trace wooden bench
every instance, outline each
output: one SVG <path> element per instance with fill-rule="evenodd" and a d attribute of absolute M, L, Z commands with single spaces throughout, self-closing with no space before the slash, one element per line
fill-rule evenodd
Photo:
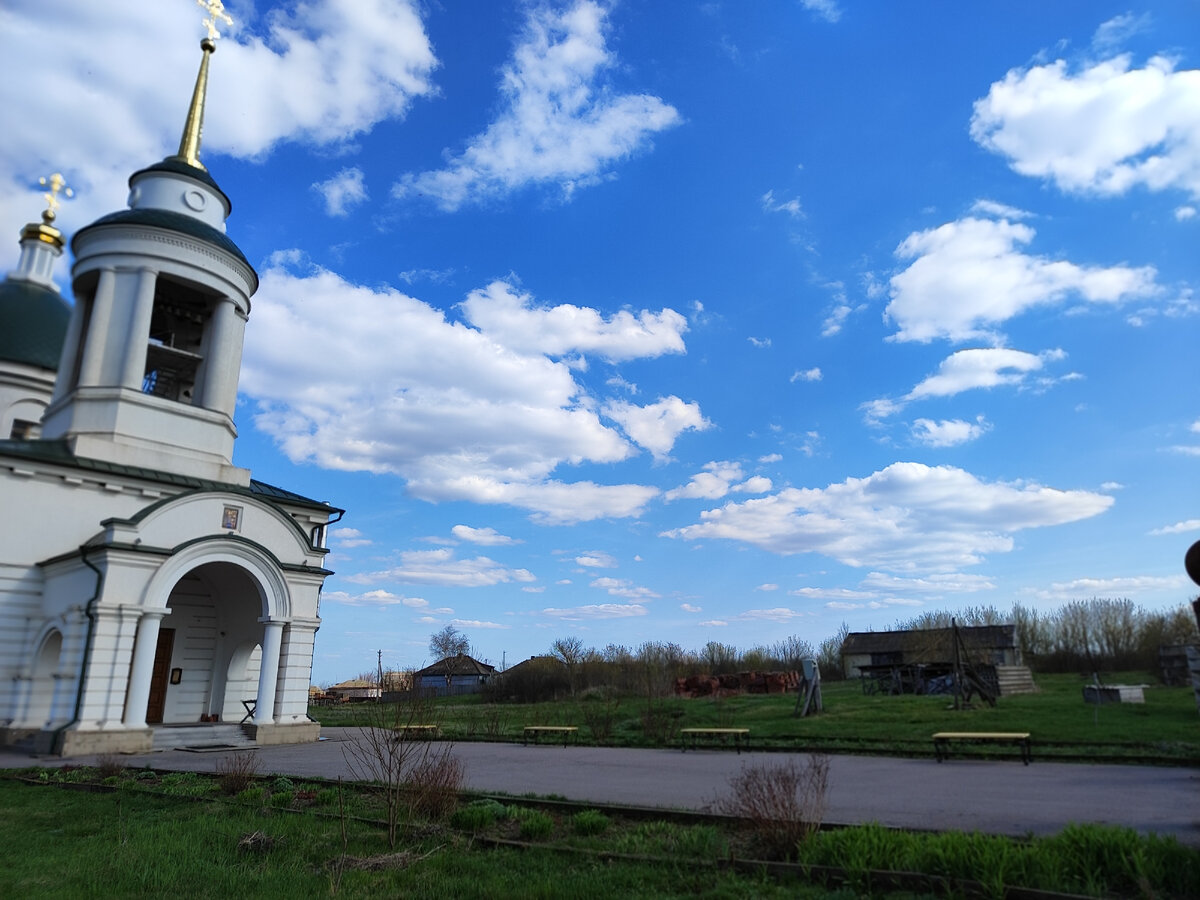
<path fill-rule="evenodd" d="M 744 741 L 748 746 L 749 734 L 749 728 L 684 728 L 679 731 L 683 743 L 682 750 L 686 751 L 689 737 L 693 751 L 697 749 L 699 738 L 709 738 L 724 743 L 731 738 L 739 755 Z"/>
<path fill-rule="evenodd" d="M 420 737 L 431 738 L 437 736 L 440 730 L 438 725 L 434 724 L 403 724 L 392 727 L 392 730 L 397 740 L 413 737 Z"/>
<path fill-rule="evenodd" d="M 1023 763 L 1027 766 L 1031 760 L 1030 733 L 991 732 L 939 732 L 932 735 L 937 763 L 949 757 L 949 747 L 952 742 L 1016 744 L 1020 750 Z"/>
<path fill-rule="evenodd" d="M 527 744 L 531 736 L 536 744 L 540 736 L 544 734 L 557 735 L 561 735 L 563 740 L 563 746 L 566 747 L 568 737 L 574 737 L 579 728 L 572 726 L 524 726 L 523 731 L 523 744 Z"/>

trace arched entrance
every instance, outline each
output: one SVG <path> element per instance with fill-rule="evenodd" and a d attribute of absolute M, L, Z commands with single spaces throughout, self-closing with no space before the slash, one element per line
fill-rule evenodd
<path fill-rule="evenodd" d="M 254 698 L 259 671 L 254 649 L 262 643 L 263 627 L 260 619 L 267 615 L 268 606 L 261 585 L 246 569 L 234 562 L 206 562 L 186 572 L 170 589 L 158 632 L 146 711 L 146 724 L 181 724 L 199 722 L 214 714 L 222 721 L 238 721 L 244 713 L 241 700 Z"/>
<path fill-rule="evenodd" d="M 35 657 L 31 673 L 26 721 L 45 727 L 50 723 L 57 680 L 56 676 L 59 666 L 62 648 L 62 633 L 56 629 L 52 629 L 45 635 Z"/>

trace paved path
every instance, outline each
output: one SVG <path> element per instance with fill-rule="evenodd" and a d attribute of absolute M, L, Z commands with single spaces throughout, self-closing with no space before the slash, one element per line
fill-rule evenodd
<path fill-rule="evenodd" d="M 877 821 L 885 825 L 929 829 L 961 829 L 1013 835 L 1055 833 L 1072 821 L 1125 825 L 1141 831 L 1172 835 L 1191 845 L 1200 846 L 1200 769 L 1035 762 L 1027 767 L 1016 761 L 950 760 L 946 762 L 878 757 L 832 756 L 826 822 L 846 824 Z M 457 743 L 453 753 L 464 762 L 469 789 L 515 794 L 559 795 L 575 800 L 664 808 L 703 810 L 745 765 L 782 762 L 788 755 L 710 750 L 691 751 L 479 743 Z M 331 778 L 350 775 L 343 751 L 353 729 L 327 728 L 320 743 L 259 748 L 260 772 Z M 168 751 L 127 758 L 127 765 L 179 770 L 212 771 L 224 754 L 217 752 Z M 0 767 L 62 764 L 58 759 L 39 760 L 0 751 Z"/>

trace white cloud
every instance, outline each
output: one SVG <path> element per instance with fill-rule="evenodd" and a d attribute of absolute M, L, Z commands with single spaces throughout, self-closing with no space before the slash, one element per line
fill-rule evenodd
<path fill-rule="evenodd" d="M 1012 168 L 1022 175 L 1048 179 L 1065 191 L 1106 195 L 1122 194 L 1139 185 L 1151 190 L 1178 189 L 1200 198 L 1200 70 L 1176 71 L 1174 62 L 1163 56 L 1154 57 L 1142 68 L 1132 68 L 1130 55 L 1120 55 L 1072 73 L 1064 60 L 1009 71 L 1003 80 L 992 84 L 986 97 L 975 102 L 970 134 L 982 146 L 1007 158 Z"/>
<path fill-rule="evenodd" d="M 720 627 L 727 626 L 728 622 L 724 620 L 715 619 L 711 620 L 703 621 L 699 625 L 707 627 Z"/>
<path fill-rule="evenodd" d="M 747 610 L 734 617 L 735 620 L 744 621 L 767 621 L 779 623 L 786 623 L 798 618 L 804 617 L 806 614 L 782 607 L 768 609 L 755 609 Z"/>
<path fill-rule="evenodd" d="M 935 421 L 921 417 L 913 422 L 911 430 L 913 438 L 917 443 L 936 448 L 956 446 L 975 440 L 990 430 L 991 426 L 981 415 L 974 423 L 959 419 Z"/>
<path fill-rule="evenodd" d="M 526 593 L 532 593 L 537 594 L 544 593 L 546 589 L 545 586 L 523 586 L 520 590 Z"/>
<path fill-rule="evenodd" d="M 839 601 L 831 601 L 825 604 L 827 609 L 846 611 L 861 609 L 880 610 L 895 606 L 903 606 L 908 607 L 922 605 L 921 601 L 901 598 L 886 598 L 888 599 L 873 600 L 863 603 Z"/>
<path fill-rule="evenodd" d="M 359 530 L 346 527 L 339 527 L 330 531 L 330 543 L 338 547 L 348 549 L 371 545 L 372 541 L 364 536 Z"/>
<path fill-rule="evenodd" d="M 401 605 L 408 608 L 419 609 L 425 609 L 429 606 L 428 601 L 421 598 L 414 598 L 396 594 L 383 590 L 373 590 L 357 595 L 352 595 L 342 591 L 322 592 L 322 603 L 332 602 L 352 606 L 388 606 Z"/>
<path fill-rule="evenodd" d="M 574 354 L 592 354 L 614 361 L 656 357 L 668 353 L 684 353 L 682 334 L 689 328 L 685 317 L 669 308 L 656 312 L 642 310 L 638 315 L 621 310 L 607 318 L 594 309 L 564 304 L 553 307 L 537 306 L 530 294 L 517 292 L 510 283 L 495 280 L 485 288 L 471 291 L 461 306 L 468 321 L 482 332 L 506 347 L 517 352 L 555 356 Z"/>
<path fill-rule="evenodd" d="M 327 214 L 336 217 L 345 217 L 355 207 L 366 201 L 368 197 L 364 182 L 364 173 L 358 167 L 349 167 L 343 169 L 329 180 L 312 184 L 312 188 L 323 197 Z"/>
<path fill-rule="evenodd" d="M 429 197 L 445 210 L 454 210 L 467 203 L 512 192 L 528 184 L 557 184 L 567 196 L 577 188 L 597 182 L 613 163 L 647 147 L 651 136 L 680 122 L 678 111 L 655 96 L 617 93 L 602 77 L 606 71 L 619 69 L 618 61 L 606 46 L 607 8 L 599 3 L 579 0 L 561 12 L 544 5 L 530 9 L 524 32 L 510 62 L 503 67 L 499 89 L 502 97 L 500 116 L 440 170 L 407 175 L 393 189 L 398 196 L 414 193 Z"/>
<path fill-rule="evenodd" d="M 1072 296 L 1093 304 L 1115 304 L 1134 298 L 1155 296 L 1159 291 L 1154 268 L 1080 266 L 1063 260 L 1027 255 L 1016 248 L 1030 243 L 1037 232 L 1027 225 L 969 217 L 908 236 L 895 251 L 897 258 L 914 260 L 906 269 L 890 279 L 890 300 L 885 313 L 899 327 L 892 340 L 926 342 L 940 337 L 954 341 L 979 340 L 999 341 L 993 328 L 1035 307 L 1060 304 Z"/>
<path fill-rule="evenodd" d="M 568 621 L 624 618 L 648 615 L 646 607 L 638 604 L 597 604 L 568 608 L 546 608 L 542 610 L 543 615 Z"/>
<path fill-rule="evenodd" d="M 615 568 L 618 564 L 615 558 L 608 554 L 601 551 L 593 551 L 583 555 L 575 557 L 575 562 L 581 566 L 591 568 Z"/>
<path fill-rule="evenodd" d="M 1030 212 L 1011 206 L 987 199 L 979 199 L 972 206 L 970 211 L 991 217 L 1012 220 L 1021 220 L 1033 216 Z"/>
<path fill-rule="evenodd" d="M 969 390 L 1023 385 L 1030 374 L 1041 371 L 1047 362 L 1061 361 L 1066 355 L 1060 348 L 1036 354 L 1005 348 L 973 348 L 954 352 L 941 362 L 937 373 L 922 380 L 900 399 L 880 398 L 861 405 L 868 421 L 875 422 L 901 411 L 909 402 L 933 398 L 950 397 Z M 914 436 L 920 437 L 920 433 L 914 428 Z M 947 436 L 955 432 L 952 428 Z"/>
<path fill-rule="evenodd" d="M 1104 22 L 1097 28 L 1092 41 L 1093 47 L 1102 50 L 1110 49 L 1123 43 L 1131 37 L 1144 30 L 1150 25 L 1151 21 L 1149 14 L 1134 16 L 1131 12 L 1111 18 Z"/>
<path fill-rule="evenodd" d="M 200 15 L 193 4 L 115 0 L 101 4 L 86 0 L 56 0 L 51 16 L 42 0 L 11 0 L 0 5 L 0 32 L 6 36 L 6 51 L 0 58 L 0 109 L 5 110 L 5 127 L 0 135 L 0 219 L 26 222 L 30 215 L 29 184 L 35 183 L 45 160 L 61 160 L 79 199 L 64 209 L 60 222 L 67 232 L 124 205 L 128 173 L 174 154 L 199 63 Z M 340 145 L 384 120 L 404 116 L 414 99 L 431 94 L 430 75 L 438 65 L 415 3 L 404 0 L 314 0 L 225 28 L 211 66 L 202 158 L 224 153 L 243 158 L 260 158 L 284 140 Z M 250 12 L 251 5 L 238 3 L 234 14 Z M 53 46 L 54 63 L 47 66 L 44 53 Z M 46 128 L 46 122 L 70 123 L 69 127 Z"/>
<path fill-rule="evenodd" d="M 822 599 L 846 602 L 872 599 L 877 596 L 874 592 L 837 588 L 806 587 L 788 591 L 789 595 L 810 599 Z"/>
<path fill-rule="evenodd" d="M 1189 221 L 1195 218 L 1197 214 L 1196 207 L 1189 205 L 1184 205 L 1177 208 L 1174 212 L 1174 216 L 1176 220 L 1181 222 L 1185 221 Z"/>
<path fill-rule="evenodd" d="M 1171 525 L 1151 530 L 1149 534 L 1153 536 L 1159 536 L 1193 532 L 1200 531 L 1200 519 L 1192 519 L 1181 521 Z"/>
<path fill-rule="evenodd" d="M 761 198 L 761 202 L 763 210 L 770 213 L 782 212 L 793 218 L 802 218 L 804 214 L 799 200 L 794 198 L 787 201 L 776 200 L 772 190 L 768 190 Z"/>
<path fill-rule="evenodd" d="M 618 423 L 635 443 L 651 451 L 656 459 L 666 458 L 678 437 L 685 430 L 704 431 L 711 427 L 711 423 L 703 417 L 698 404 L 685 402 L 676 396 L 669 396 L 651 404 L 640 406 L 623 401 L 612 401 L 604 405 L 603 414 Z"/>
<path fill-rule="evenodd" d="M 702 608 L 698 606 L 695 606 L 689 603 L 680 603 L 680 609 L 686 612 L 695 614 L 702 612 Z"/>
<path fill-rule="evenodd" d="M 634 585 L 630 580 L 607 577 L 600 577 L 589 583 L 591 587 L 607 591 L 609 594 L 638 602 L 643 602 L 659 598 L 659 594 L 647 588 Z"/>
<path fill-rule="evenodd" d="M 764 476 L 752 476 L 742 483 L 732 486 L 731 491 L 739 493 L 765 493 L 769 491 L 773 488 L 773 484 L 771 480 Z"/>
<path fill-rule="evenodd" d="M 814 367 L 806 370 L 796 370 L 789 380 L 792 384 L 797 381 L 814 382 L 822 380 L 823 375 L 822 370 L 818 367 Z"/>
<path fill-rule="evenodd" d="M 813 13 L 818 17 L 830 23 L 835 23 L 839 21 L 841 16 L 841 10 L 836 0 L 800 0 L 801 5 L 806 9 Z"/>
<path fill-rule="evenodd" d="M 512 626 L 499 623 L 483 620 L 453 619 L 450 624 L 458 628 L 483 629 L 507 629 Z"/>
<path fill-rule="evenodd" d="M 526 569 L 512 569 L 483 556 L 472 559 L 456 559 L 449 547 L 433 550 L 409 551 L 401 553 L 399 565 L 381 571 L 347 576 L 346 580 L 356 583 L 369 583 L 387 581 L 404 584 L 448 585 L 458 587 L 476 587 L 515 582 L 534 582 L 537 578 Z"/>
<path fill-rule="evenodd" d="M 668 501 L 679 499 L 718 499 L 725 496 L 730 490 L 731 484 L 741 479 L 744 475 L 741 466 L 735 462 L 713 461 L 704 465 L 704 471 L 694 475 L 687 484 L 668 490 L 664 495 L 664 499 Z"/>
<path fill-rule="evenodd" d="M 862 585 L 876 591 L 895 592 L 948 594 L 957 593 L 969 593 L 996 589 L 996 584 L 990 576 L 973 575 L 956 572 L 930 574 L 920 578 L 909 578 L 878 572 L 871 572 L 862 580 Z"/>
<path fill-rule="evenodd" d="M 1069 523 L 1099 515 L 1114 503 L 1111 497 L 1085 491 L 1065 491 L 1028 483 L 986 482 L 959 468 L 898 462 L 865 478 L 850 478 L 822 489 L 787 488 L 774 495 L 703 511 L 700 523 L 664 532 L 664 536 L 692 540 L 720 538 L 738 541 L 780 554 L 817 552 L 854 567 L 870 566 L 890 571 L 951 571 L 981 562 L 987 554 L 1010 552 L 1013 547 L 1012 534 L 1020 530 Z"/>
<path fill-rule="evenodd" d="M 374 290 L 348 283 L 330 271 L 315 269 L 298 276 L 279 262 L 293 257 L 285 252 L 263 272 L 254 312 L 255 324 L 247 332 L 240 387 L 256 403 L 255 426 L 273 438 L 289 458 L 339 470 L 397 474 L 406 479 L 411 495 L 431 501 L 466 500 L 479 503 L 507 504 L 531 510 L 537 520 L 552 523 L 638 515 L 658 490 L 632 484 L 562 483 L 549 476 L 561 464 L 622 461 L 636 452 L 617 430 L 603 424 L 596 412 L 597 401 L 586 393 L 565 363 L 511 350 L 466 324 L 454 322 L 426 303 L 391 289 Z M 670 397 L 646 411 L 630 407 L 630 428 L 658 451 L 668 450 L 678 430 L 704 423 L 696 407 Z"/>
<path fill-rule="evenodd" d="M 764 583 L 759 585 L 754 589 L 757 591 L 762 591 L 767 592 L 774 591 L 779 589 L 779 585 L 774 583 Z"/>
<path fill-rule="evenodd" d="M 1134 596 L 1151 591 L 1186 590 L 1191 583 L 1184 574 L 1171 576 L 1134 576 L 1101 578 L 1087 577 L 1051 584 L 1049 588 L 1036 591 L 1038 599 L 1055 600 L 1089 599 L 1095 597 L 1121 597 Z"/>
<path fill-rule="evenodd" d="M 524 543 L 520 540 L 504 535 L 489 527 L 483 528 L 476 528 L 460 524 L 452 527 L 451 532 L 457 539 L 484 546 L 507 546 Z"/>
<path fill-rule="evenodd" d="M 773 453 L 759 457 L 758 462 L 761 464 L 770 464 L 782 461 L 783 458 L 781 454 Z"/>
<path fill-rule="evenodd" d="M 770 338 L 759 338 L 751 336 L 746 339 L 755 347 L 761 349 L 771 348 L 772 342 Z"/>

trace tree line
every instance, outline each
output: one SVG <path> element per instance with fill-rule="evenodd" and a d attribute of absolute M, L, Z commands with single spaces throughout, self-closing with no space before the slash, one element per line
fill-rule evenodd
<path fill-rule="evenodd" d="M 714 640 L 693 651 L 672 642 L 648 641 L 634 648 L 613 643 L 601 648 L 588 647 L 576 636 L 554 640 L 546 654 L 516 666 L 486 689 L 493 699 L 539 700 L 570 695 L 597 696 L 640 695 L 652 700 L 671 693 L 675 679 L 690 675 L 800 670 L 804 658 L 816 659 L 824 680 L 843 679 L 842 647 L 850 629 L 844 622 L 836 633 L 815 644 L 798 635 L 744 649 Z M 1036 672 L 1097 672 L 1127 670 L 1157 671 L 1159 646 L 1200 643 L 1195 615 L 1187 603 L 1168 610 L 1146 610 L 1128 599 L 1097 598 L 1073 601 L 1046 613 L 1017 603 L 1006 614 L 993 606 L 975 606 L 957 610 L 929 611 L 894 624 L 889 630 L 923 630 L 959 626 L 1012 625 L 1024 662 Z"/>

